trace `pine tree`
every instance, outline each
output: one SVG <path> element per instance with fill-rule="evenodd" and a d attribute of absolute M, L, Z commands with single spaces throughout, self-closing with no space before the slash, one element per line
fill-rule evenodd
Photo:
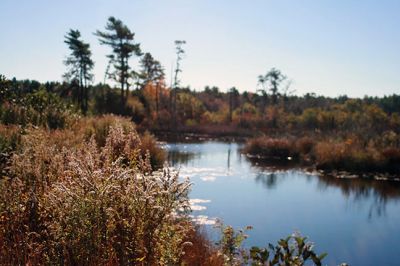
<path fill-rule="evenodd" d="M 150 83 L 156 87 L 156 110 L 157 118 L 158 120 L 159 110 L 159 101 L 160 95 L 159 91 L 162 84 L 164 80 L 165 75 L 164 70 L 161 65 L 159 61 L 155 60 L 151 54 L 149 53 L 145 53 L 140 62 L 141 63 L 141 67 L 142 69 L 140 74 L 141 80 L 142 78 L 141 87 L 143 88 L 148 84 Z"/>
<path fill-rule="evenodd" d="M 68 45 L 68 47 L 71 51 L 71 53 L 65 61 L 65 65 L 70 69 L 63 75 L 68 81 L 78 83 L 78 102 L 83 112 L 86 113 L 88 108 L 88 88 L 89 84 L 93 79 L 93 75 L 91 72 L 94 66 L 94 63 L 91 58 L 90 44 L 84 42 L 80 39 L 81 35 L 79 31 L 71 29 L 65 36 L 64 42 Z"/>
<path fill-rule="evenodd" d="M 108 73 L 109 77 L 113 79 L 120 84 L 121 94 L 121 102 L 125 104 L 129 91 L 130 82 L 129 81 L 132 77 L 134 73 L 129 65 L 129 60 L 132 55 L 141 56 L 140 44 L 134 44 L 134 33 L 120 20 L 113 17 L 110 17 L 105 28 L 107 31 L 96 31 L 95 35 L 99 37 L 100 44 L 110 46 L 112 49 L 112 53 L 107 55 L 114 70 Z"/>

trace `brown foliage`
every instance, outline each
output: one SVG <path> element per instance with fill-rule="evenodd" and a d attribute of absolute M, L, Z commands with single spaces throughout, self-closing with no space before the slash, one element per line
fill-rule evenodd
<path fill-rule="evenodd" d="M 88 141 L 83 140 L 86 134 L 73 134 L 87 131 L 82 129 L 50 131 L 30 128 L 22 138 L 20 150 L 11 157 L 10 178 L 3 178 L 0 183 L 0 264 L 47 264 L 88 265 L 111 264 L 175 264 L 181 259 L 185 234 L 191 229 L 191 223 L 185 222 L 185 212 L 188 208 L 187 193 L 190 185 L 186 182 L 180 182 L 177 175 L 170 172 L 166 169 L 160 172 L 153 172 L 150 164 L 151 158 L 148 151 L 143 155 L 142 150 L 154 144 L 149 135 L 144 147 L 137 133 L 133 130 L 125 132 L 122 124 L 117 122 L 108 128 L 108 133 L 103 146 L 98 145 L 94 133 Z"/>
<path fill-rule="evenodd" d="M 224 265 L 224 259 L 218 249 L 209 239 L 206 233 L 203 228 L 197 226 L 189 230 L 186 236 L 186 240 L 189 244 L 185 246 L 184 250 L 184 254 L 182 260 L 182 265 L 210 266 L 220 266 Z"/>
<path fill-rule="evenodd" d="M 286 159 L 290 156 L 295 156 L 296 154 L 292 144 L 288 139 L 282 138 L 271 138 L 263 136 L 263 137 L 254 138 L 249 140 L 245 145 L 244 152 L 251 155 L 255 155 L 268 158 L 277 159 Z"/>

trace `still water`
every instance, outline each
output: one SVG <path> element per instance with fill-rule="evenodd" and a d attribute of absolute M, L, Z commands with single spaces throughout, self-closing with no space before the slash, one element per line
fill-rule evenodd
<path fill-rule="evenodd" d="M 353 179 L 340 179 L 321 176 L 293 168 L 284 170 L 280 168 L 261 166 L 251 162 L 239 152 L 240 145 L 235 143 L 213 142 L 201 143 L 169 143 L 165 145 L 169 155 L 169 165 L 179 169 L 181 177 L 189 177 L 193 185 L 190 195 L 192 201 L 194 219 L 201 223 L 212 225 L 216 218 L 222 219 L 224 223 L 240 229 L 250 224 L 254 229 L 248 232 L 249 237 L 246 241 L 245 246 L 259 245 L 264 247 L 270 242 L 275 243 L 278 239 L 295 232 L 299 232 L 314 242 L 317 253 L 328 252 L 328 257 L 323 261 L 329 265 L 337 265 L 342 262 L 346 262 L 350 265 L 400 265 L 400 182 L 395 182 Z"/>

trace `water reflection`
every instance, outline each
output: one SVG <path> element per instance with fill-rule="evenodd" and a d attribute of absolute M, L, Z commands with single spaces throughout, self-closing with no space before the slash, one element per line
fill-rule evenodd
<path fill-rule="evenodd" d="M 281 178 L 279 179 L 281 182 L 283 177 L 281 173 L 278 177 L 278 175 L 278 174 L 274 172 L 268 172 L 270 173 L 263 172 L 259 172 L 261 173 L 256 174 L 255 181 L 258 183 L 262 184 L 265 188 L 269 189 L 273 189 L 276 188 L 278 182 L 278 178 L 279 176 Z"/>
<path fill-rule="evenodd" d="M 354 178 L 349 179 L 343 178 L 337 178 L 332 176 L 316 175 L 305 174 L 304 172 L 284 170 L 286 171 L 278 170 L 271 172 L 262 171 L 256 174 L 255 181 L 267 189 L 277 189 L 280 183 L 284 182 L 288 178 L 300 173 L 309 182 L 313 179 L 317 179 L 317 187 L 319 191 L 325 191 L 329 189 L 336 188 L 340 189 L 342 195 L 354 204 L 370 202 L 367 218 L 371 220 L 375 216 L 382 216 L 386 215 L 386 204 L 389 202 L 400 201 L 400 183 L 395 181 L 369 180 Z"/>
<path fill-rule="evenodd" d="M 378 214 L 384 214 L 384 205 L 390 200 L 400 200 L 400 182 L 396 181 L 386 181 L 370 179 L 354 178 L 338 178 L 327 175 L 322 175 L 318 173 L 310 173 L 298 168 L 295 162 L 288 161 L 284 162 L 269 161 L 265 161 L 255 158 L 249 158 L 240 154 L 238 145 L 234 154 L 236 158 L 233 168 L 237 167 L 245 163 L 250 163 L 250 168 L 255 174 L 255 181 L 267 189 L 276 189 L 278 185 L 294 175 L 302 175 L 309 183 L 313 178 L 317 178 L 317 186 L 320 192 L 333 187 L 339 189 L 344 197 L 358 201 L 363 201 L 367 199 L 373 198 L 376 208 Z M 219 176 L 224 176 L 232 170 L 232 143 L 226 143 L 226 170 L 219 168 L 198 168 L 184 169 L 181 171 L 185 176 L 196 175 L 203 181 L 214 181 Z M 170 166 L 188 166 L 188 163 L 201 157 L 202 153 L 206 152 L 199 149 L 187 148 L 187 144 L 184 145 L 174 144 L 167 147 L 168 155 L 168 161 Z M 245 162 L 242 161 L 242 157 L 246 158 Z M 199 173 L 205 173 L 201 176 Z"/>
<path fill-rule="evenodd" d="M 330 176 L 319 175 L 318 178 L 319 181 L 318 186 L 321 190 L 328 187 L 335 187 L 339 188 L 344 196 L 348 197 L 352 197 L 356 200 L 361 200 L 372 197 L 377 198 L 381 201 L 386 202 L 393 199 L 397 200 L 400 199 L 400 182 L 394 181 L 368 179 L 356 178 L 337 178 Z"/>
<path fill-rule="evenodd" d="M 238 227 L 253 225 L 254 229 L 248 241 L 249 245 L 264 245 L 266 241 L 272 241 L 298 230 L 306 234 L 316 242 L 321 252 L 329 251 L 328 265 L 337 265 L 344 261 L 352 265 L 393 265 L 393 261 L 400 260 L 400 254 L 393 247 L 400 246 L 400 195 L 400 182 L 396 182 L 362 179 L 346 179 L 326 176 L 297 167 L 295 163 L 290 161 L 279 164 L 272 162 L 266 163 L 254 158 L 250 159 L 239 153 L 240 145 L 235 143 L 212 142 L 196 143 L 169 144 L 165 146 L 169 154 L 168 159 L 171 166 L 178 168 L 182 177 L 189 177 L 194 184 L 190 193 L 193 219 L 197 223 L 209 225 L 215 223 L 215 217 L 221 218 L 228 224 Z"/>
<path fill-rule="evenodd" d="M 173 150 L 169 150 L 168 153 L 167 160 L 170 166 L 187 165 L 189 161 L 190 161 L 200 156 L 200 154 L 186 151 Z"/>
<path fill-rule="evenodd" d="M 227 168 L 229 172 L 230 169 L 230 164 L 231 150 L 231 144 L 229 144 L 229 146 L 227 154 Z"/>
<path fill-rule="evenodd" d="M 372 219 L 374 215 L 381 216 L 386 214 L 386 204 L 389 202 L 396 201 L 396 202 L 400 200 L 400 182 L 394 181 L 354 178 L 336 178 L 332 176 L 326 176 L 322 175 L 318 177 L 318 187 L 321 191 L 333 187 L 339 188 L 342 194 L 342 195 L 356 203 L 359 202 L 364 202 L 368 199 L 372 199 L 372 201 L 368 213 L 368 218 Z"/>
<path fill-rule="evenodd" d="M 317 173 L 308 173 L 305 171 L 300 169 L 296 170 L 290 169 L 296 166 L 296 164 L 292 162 L 282 162 L 278 165 L 274 164 L 274 162 L 263 162 L 259 159 L 247 158 L 256 172 L 255 181 L 267 189 L 277 189 L 278 185 L 294 175 L 302 175 L 309 182 L 313 178 L 317 178 L 317 186 L 318 190 L 323 191 L 333 188 L 338 188 L 344 197 L 356 203 L 359 202 L 364 202 L 370 199 L 372 199 L 368 214 L 368 218 L 371 219 L 374 215 L 381 216 L 386 214 L 386 204 L 390 201 L 400 201 L 400 182 L 396 181 L 380 180 L 360 178 L 338 178 L 334 176 L 324 175 Z"/>

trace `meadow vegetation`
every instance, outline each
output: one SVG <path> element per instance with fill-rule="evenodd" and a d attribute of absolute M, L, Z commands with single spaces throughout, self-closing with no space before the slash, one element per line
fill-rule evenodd
<path fill-rule="evenodd" d="M 3 156 L 3 170 L 0 182 L 0 264 L 11 265 L 167 265 L 266 265 L 270 255 L 270 266 L 284 261 L 301 265 L 309 259 L 318 265 L 324 256 L 318 256 L 302 242 L 290 247 L 282 240 L 275 246 L 264 249 L 260 248 L 245 249 L 241 245 L 246 237 L 242 231 L 236 231 L 231 227 L 221 225 L 221 241 L 216 245 L 189 219 L 190 207 L 188 199 L 190 184 L 187 180 L 180 180 L 177 173 L 163 167 L 164 151 L 158 147 L 153 136 L 148 133 L 138 134 L 133 123 L 125 118 L 109 115 L 99 117 L 72 118 L 67 127 L 52 129 L 32 125 L 22 126 L 0 125 Z"/>
<path fill-rule="evenodd" d="M 306 137 L 299 138 L 293 137 L 272 137 L 264 136 L 253 138 L 247 141 L 242 151 L 252 158 L 261 159 L 265 161 L 293 161 L 299 163 L 304 166 L 311 166 L 317 169 L 332 173 L 333 172 L 345 171 L 351 174 L 355 174 L 372 177 L 379 175 L 389 178 L 398 178 L 400 171 L 400 149 L 398 145 L 387 145 L 387 138 L 394 137 L 384 134 L 366 143 L 354 136 L 343 139 L 336 137 L 327 138 L 326 136 L 319 137 L 314 135 L 314 138 Z"/>
<path fill-rule="evenodd" d="M 140 263 L 151 264 L 158 262 L 162 264 L 177 264 L 180 260 L 185 236 L 192 226 L 185 215 L 189 209 L 187 194 L 191 185 L 186 181 L 179 181 L 177 174 L 164 169 L 153 171 L 154 167 L 162 165 L 162 156 L 156 155 L 164 152 L 156 146 L 150 135 L 146 134 L 144 143 L 134 129 L 133 124 L 126 119 L 109 116 L 102 118 L 77 120 L 72 128 L 52 130 L 30 127 L 24 128 L 19 143 L 7 158 L 6 166 L 0 181 L 0 236 L 1 264 L 43 264 L 92 265 L 119 264 L 123 265 Z"/>

